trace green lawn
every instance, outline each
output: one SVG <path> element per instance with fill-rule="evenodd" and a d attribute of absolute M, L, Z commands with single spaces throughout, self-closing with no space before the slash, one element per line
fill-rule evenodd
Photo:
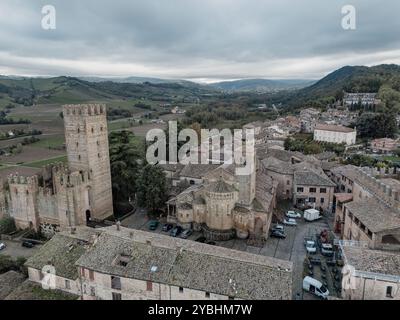
<path fill-rule="evenodd" d="M 400 162 L 400 157 L 396 156 L 383 156 L 382 159 L 383 160 L 396 162 Z"/>
<path fill-rule="evenodd" d="M 61 156 L 60 156 L 43 160 L 36 161 L 28 163 L 24 163 L 24 166 L 29 167 L 40 168 L 46 165 L 57 162 L 61 162 L 66 163 L 67 161 L 67 156 L 65 155 Z"/>
<path fill-rule="evenodd" d="M 39 136 L 40 140 L 30 145 L 33 146 L 38 147 L 53 148 L 62 146 L 65 141 L 64 137 L 60 135 L 56 135 L 52 136 Z"/>

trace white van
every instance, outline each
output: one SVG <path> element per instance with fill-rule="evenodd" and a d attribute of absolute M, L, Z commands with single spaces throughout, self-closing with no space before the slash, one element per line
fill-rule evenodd
<path fill-rule="evenodd" d="M 306 276 L 303 280 L 303 290 L 304 290 L 324 299 L 325 299 L 329 296 L 329 292 L 327 288 L 319 281 L 318 280 L 308 276 Z"/>
<path fill-rule="evenodd" d="M 308 221 L 310 222 L 321 218 L 320 212 L 318 210 L 314 209 L 308 209 L 304 211 L 304 220 Z"/>

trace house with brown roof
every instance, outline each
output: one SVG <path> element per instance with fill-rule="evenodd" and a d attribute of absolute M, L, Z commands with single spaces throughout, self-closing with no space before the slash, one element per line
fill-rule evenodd
<path fill-rule="evenodd" d="M 347 194 L 352 195 L 345 199 L 341 199 L 340 196 L 336 196 L 336 209 L 341 205 L 340 212 L 335 213 L 335 224 L 340 226 L 340 232 L 344 240 L 366 241 L 371 248 L 382 248 L 388 245 L 400 245 L 400 182 L 392 178 L 378 179 L 363 169 L 355 166 L 342 166 L 332 170 L 333 173 L 332 180 L 338 183 L 342 182 L 347 184 L 342 190 Z"/>
<path fill-rule="evenodd" d="M 399 144 L 400 143 L 396 140 L 389 138 L 378 138 L 380 139 L 375 139 L 370 142 L 370 146 L 372 151 L 376 153 L 388 154 L 391 153 L 398 148 Z"/>
<path fill-rule="evenodd" d="M 344 270 L 342 290 L 342 296 L 344 299 L 357 300 L 400 300 L 400 292 L 399 288 L 400 276 L 400 251 L 394 251 L 372 250 L 361 243 L 353 242 L 342 242 L 340 246 L 345 265 Z"/>

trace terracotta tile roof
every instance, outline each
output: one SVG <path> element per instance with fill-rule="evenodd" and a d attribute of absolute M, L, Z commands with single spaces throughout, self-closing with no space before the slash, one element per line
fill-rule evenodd
<path fill-rule="evenodd" d="M 355 131 L 353 128 L 346 127 L 339 125 L 320 124 L 317 124 L 315 128 L 315 130 L 331 131 L 336 132 L 340 132 L 347 133 Z"/>
<path fill-rule="evenodd" d="M 291 299 L 292 267 L 291 262 L 235 250 L 195 242 L 142 231 L 122 228 L 118 232 L 115 227 L 108 227 L 91 249 L 77 261 L 76 265 L 103 273 L 134 279 L 147 280 L 182 287 L 229 296 L 233 295 L 228 279 L 233 279 L 236 285 L 236 292 L 235 297 L 245 299 Z M 115 265 L 115 258 L 122 254 L 130 256 L 130 260 L 126 266 Z M 157 266 L 157 271 L 149 272 L 153 266 Z"/>
<path fill-rule="evenodd" d="M 348 264 L 352 265 L 357 271 L 363 271 L 388 275 L 400 276 L 400 252 L 396 251 L 390 251 L 372 250 L 368 248 L 359 247 L 355 246 L 344 246 L 343 250 Z"/>
<path fill-rule="evenodd" d="M 361 202 L 357 202 L 353 201 L 345 204 L 345 207 L 356 217 L 370 230 L 373 232 L 378 232 L 387 230 L 400 228 L 400 213 L 389 207 L 385 205 L 377 199 L 372 198 L 370 199 L 364 200 Z"/>

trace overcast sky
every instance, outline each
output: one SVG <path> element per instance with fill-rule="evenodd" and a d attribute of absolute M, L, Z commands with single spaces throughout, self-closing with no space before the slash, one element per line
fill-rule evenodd
<path fill-rule="evenodd" d="M 400 1 L 396 0 L 227 0 L 107 0 L 0 0 L 0 74 L 25 75 L 50 75 L 141 76 L 190 79 L 201 81 L 244 78 L 319 78 L 339 67 L 346 65 L 373 65 L 383 63 L 400 63 Z M 42 16 L 41 9 L 46 3 L 56 7 L 56 30 L 43 30 L 41 24 Z M 356 8 L 356 30 L 344 30 L 341 25 L 342 16 L 342 5 L 351 4 Z"/>

